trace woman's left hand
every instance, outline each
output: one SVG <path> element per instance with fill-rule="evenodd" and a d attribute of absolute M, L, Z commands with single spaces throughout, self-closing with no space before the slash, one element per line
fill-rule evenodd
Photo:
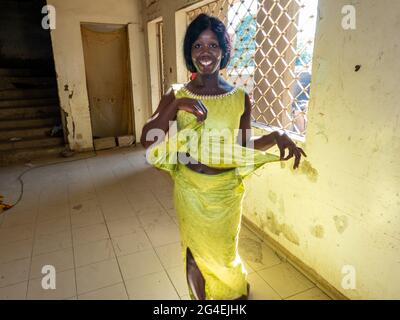
<path fill-rule="evenodd" d="M 296 146 L 296 144 L 291 140 L 287 134 L 276 131 L 275 134 L 275 140 L 278 147 L 280 151 L 280 159 L 283 160 L 288 160 L 294 156 L 295 158 L 293 169 L 299 168 L 298 167 L 300 163 L 301 155 L 307 156 L 303 150 L 302 148 Z M 289 152 L 288 157 L 284 157 L 286 148 Z"/>

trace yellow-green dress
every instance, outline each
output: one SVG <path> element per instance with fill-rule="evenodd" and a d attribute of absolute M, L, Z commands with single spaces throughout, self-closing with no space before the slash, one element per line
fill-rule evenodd
<path fill-rule="evenodd" d="M 195 261 L 205 280 L 206 299 L 231 300 L 247 294 L 247 274 L 238 252 L 238 245 L 242 208 L 242 201 L 244 194 L 243 178 L 267 162 L 279 161 L 279 157 L 262 151 L 242 147 L 236 141 L 237 132 L 245 106 L 245 91 L 238 87 L 230 92 L 216 96 L 201 96 L 193 94 L 184 86 L 174 86 L 176 99 L 187 97 L 201 100 L 208 110 L 207 119 L 202 123 L 198 123 L 194 115 L 180 109 L 177 114 L 177 133 L 157 144 L 152 145 L 147 151 L 147 161 L 155 167 L 169 172 L 174 181 L 174 202 L 179 225 L 184 265 L 186 266 L 187 247 L 192 253 Z M 183 164 L 186 159 L 177 157 L 189 153 L 191 157 L 210 167 L 219 168 L 233 168 L 218 174 L 210 175 L 195 172 Z M 189 285 L 190 296 L 194 297 Z"/>

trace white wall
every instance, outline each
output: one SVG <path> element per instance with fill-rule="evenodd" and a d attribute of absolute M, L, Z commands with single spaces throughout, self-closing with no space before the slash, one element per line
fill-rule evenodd
<path fill-rule="evenodd" d="M 400 147 L 399 106 L 400 94 L 398 88 L 400 81 L 400 39 L 397 34 L 400 26 L 400 2 L 388 0 L 375 1 L 319 0 L 320 17 L 315 43 L 312 84 L 305 149 L 308 157 L 297 173 L 289 168 L 293 162 L 265 166 L 260 172 L 260 177 L 254 176 L 247 181 L 248 194 L 245 203 L 245 215 L 347 297 L 354 299 L 400 298 Z M 341 6 L 352 3 L 356 9 L 356 30 L 344 30 L 341 26 Z M 344 276 L 341 269 L 346 265 L 354 266 L 356 273 L 356 289 L 347 291 L 340 285 Z M 355 65 L 361 65 L 361 69 L 355 73 Z"/>
<path fill-rule="evenodd" d="M 141 0 L 120 0 L 116 1 L 108 0 L 48 0 L 47 3 L 54 6 L 56 10 L 56 29 L 51 32 L 52 41 L 61 107 L 66 114 L 66 127 L 68 131 L 67 139 L 71 149 L 79 151 L 93 148 L 89 108 L 86 81 L 83 50 L 80 26 L 81 22 L 116 24 L 128 24 L 128 33 L 130 50 L 132 77 L 132 84 L 136 137 L 140 137 L 142 126 L 150 115 L 150 111 L 148 103 L 147 78 L 145 58 L 145 40 L 142 24 Z"/>

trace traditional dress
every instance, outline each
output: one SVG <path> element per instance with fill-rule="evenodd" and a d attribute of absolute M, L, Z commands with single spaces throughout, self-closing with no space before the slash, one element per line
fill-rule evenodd
<path fill-rule="evenodd" d="M 177 133 L 157 144 L 152 145 L 147 151 L 147 159 L 150 164 L 169 173 L 174 181 L 174 203 L 177 215 L 181 237 L 183 260 L 186 265 L 187 248 L 189 248 L 199 269 L 205 279 L 205 293 L 207 299 L 234 299 L 247 294 L 247 274 L 238 252 L 238 237 L 241 223 L 242 201 L 244 194 L 243 178 L 267 162 L 279 161 L 279 157 L 262 151 L 242 147 L 236 142 L 237 132 L 245 106 L 245 90 L 237 88 L 225 94 L 214 96 L 194 95 L 184 86 L 174 87 L 176 99 L 187 97 L 201 100 L 208 110 L 207 119 L 202 123 L 198 123 L 194 115 L 180 109 L 177 114 Z M 195 172 L 182 163 L 186 159 L 178 156 L 186 154 L 212 168 L 233 168 L 231 170 L 212 175 Z M 194 298 L 193 294 L 189 285 L 190 296 Z"/>

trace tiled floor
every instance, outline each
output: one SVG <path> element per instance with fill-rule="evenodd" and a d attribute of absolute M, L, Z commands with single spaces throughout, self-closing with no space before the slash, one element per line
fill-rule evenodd
<path fill-rule="evenodd" d="M 172 202 L 172 183 L 167 175 L 152 168 L 145 163 L 144 149 L 138 147 L 100 152 L 97 157 L 32 169 L 24 175 L 24 194 L 21 202 L 14 208 L 0 215 L 0 299 L 189 299 L 184 273 L 179 241 L 179 234 Z M 251 299 L 329 299 L 326 295 L 289 264 L 281 261 L 271 249 L 244 226 L 241 232 L 240 251 L 249 273 L 248 280 L 251 286 Z M 4 196 L 6 201 L 11 203 L 18 198 L 20 185 L 15 178 L 30 166 L 24 165 L 0 168 L 0 194 Z M 45 265 L 53 265 L 56 271 L 56 290 L 43 290 L 41 269 Z"/>

